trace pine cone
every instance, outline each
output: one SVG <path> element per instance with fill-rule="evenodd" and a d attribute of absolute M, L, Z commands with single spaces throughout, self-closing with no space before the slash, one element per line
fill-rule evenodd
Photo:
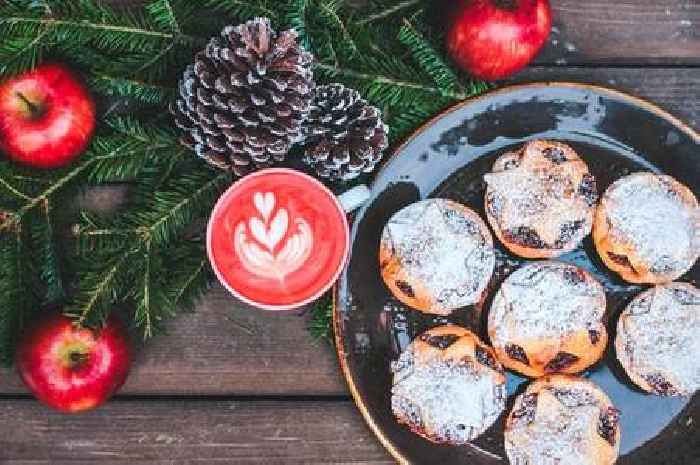
<path fill-rule="evenodd" d="M 179 97 L 171 109 L 177 126 L 185 132 L 181 142 L 211 164 L 222 169 L 231 170 L 238 176 L 243 176 L 254 170 L 271 166 L 275 161 L 283 161 L 292 144 L 300 140 L 302 123 L 306 118 L 313 95 L 312 55 L 304 50 L 297 41 L 297 34 L 292 29 L 276 34 L 267 18 L 257 18 L 238 26 L 226 26 L 219 37 L 212 38 L 204 50 L 196 55 L 194 64 L 188 66 L 179 85 Z"/>
<path fill-rule="evenodd" d="M 358 92 L 339 84 L 332 84 L 316 88 L 308 120 L 304 128 L 304 134 L 306 138 L 306 151 L 304 161 L 315 168 L 319 176 L 336 180 L 349 180 L 357 177 L 363 172 L 372 172 L 382 156 L 382 152 L 388 147 L 388 127 L 382 122 L 380 110 L 364 101 Z"/>

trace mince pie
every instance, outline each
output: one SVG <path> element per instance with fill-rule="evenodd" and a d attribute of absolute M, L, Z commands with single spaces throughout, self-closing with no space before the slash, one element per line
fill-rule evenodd
<path fill-rule="evenodd" d="M 520 268 L 507 277 L 494 297 L 488 316 L 488 333 L 500 361 L 506 367 L 531 377 L 537 377 L 554 373 L 577 373 L 597 362 L 603 355 L 607 342 L 607 334 L 603 320 L 606 304 L 604 288 L 590 273 L 573 265 L 554 261 L 543 261 L 528 264 Z"/>
<path fill-rule="evenodd" d="M 653 284 L 669 282 L 678 278 L 691 268 L 700 254 L 700 210 L 695 196 L 688 188 L 669 176 L 643 172 L 639 172 L 620 178 L 607 188 L 596 212 L 593 230 L 593 237 L 598 253 L 607 267 L 616 272 L 626 281 L 634 283 L 649 283 Z"/>
<path fill-rule="evenodd" d="M 618 359 L 631 379 L 644 390 L 654 394 L 666 396 L 694 394 L 700 387 L 700 290 L 689 283 L 675 282 L 654 287 L 643 292 L 634 298 L 622 313 L 618 321 L 615 346 Z"/>
<path fill-rule="evenodd" d="M 514 254 L 527 258 L 549 258 L 561 255 L 576 248 L 591 231 L 597 195 L 595 178 L 591 175 L 586 164 L 570 146 L 559 142 L 542 140 L 535 140 L 527 143 L 519 150 L 506 153 L 497 159 L 490 173 L 484 176 L 487 186 L 485 198 L 485 208 L 488 220 L 499 240 Z"/>
<path fill-rule="evenodd" d="M 566 375 L 552 375 L 533 382 L 522 395 L 518 396 L 506 421 L 505 434 L 505 449 L 511 465 L 613 465 L 618 455 L 620 439 L 619 413 L 604 392 L 590 381 Z"/>
<path fill-rule="evenodd" d="M 435 443 L 464 444 L 477 437 L 493 424 L 505 408 L 506 397 L 505 374 L 492 349 L 483 343 L 470 331 L 461 327 L 448 325 L 434 328 L 423 333 L 415 339 L 392 365 L 393 381 L 391 391 L 391 402 L 392 410 L 399 423 L 405 424 L 415 433 Z"/>
<path fill-rule="evenodd" d="M 429 199 L 412 204 L 395 213 L 383 229 L 380 246 L 380 267 L 383 280 L 396 298 L 407 305 L 427 313 L 446 315 L 456 308 L 476 303 L 481 300 L 494 268 L 496 258 L 489 229 L 474 211 L 456 202 L 444 199 Z"/>

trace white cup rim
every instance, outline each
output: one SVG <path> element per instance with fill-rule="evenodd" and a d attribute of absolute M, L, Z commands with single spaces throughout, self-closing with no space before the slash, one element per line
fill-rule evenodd
<path fill-rule="evenodd" d="M 334 285 L 348 262 L 350 243 L 350 233 L 346 213 L 337 198 L 325 185 L 315 178 L 297 170 L 286 168 L 267 168 L 255 172 L 241 178 L 232 184 L 218 199 L 211 214 L 207 225 L 206 244 L 208 260 L 218 280 L 226 289 L 232 295 L 243 302 L 263 310 L 278 311 L 293 310 L 304 306 L 318 299 Z M 335 205 L 343 223 L 344 251 L 337 270 L 333 273 L 332 278 L 315 293 L 302 301 L 289 304 L 269 304 L 258 302 L 242 294 L 233 288 L 224 277 L 213 257 L 212 244 L 213 226 L 214 220 L 227 202 L 243 184 L 255 178 L 276 173 L 282 173 L 297 176 L 311 182 L 325 192 Z"/>

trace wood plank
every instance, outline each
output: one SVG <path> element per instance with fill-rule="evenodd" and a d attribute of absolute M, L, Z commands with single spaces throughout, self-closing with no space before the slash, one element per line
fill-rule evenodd
<path fill-rule="evenodd" d="M 239 303 L 217 284 L 198 305 L 194 313 L 182 314 L 168 321 L 168 333 L 160 335 L 137 349 L 132 371 L 120 394 L 128 395 L 171 394 L 194 395 L 341 395 L 346 393 L 346 386 L 340 374 L 334 351 L 327 343 L 314 341 L 307 329 L 308 315 L 291 314 L 283 315 L 270 314 Z M 26 392 L 16 374 L 5 369 L 0 372 L 0 393 L 21 393 Z"/>
<path fill-rule="evenodd" d="M 314 342 L 306 329 L 308 316 L 288 315 L 273 315 L 246 307 L 229 297 L 220 286 L 215 286 L 201 302 L 195 313 L 179 315 L 167 323 L 169 333 L 156 338 L 138 351 L 133 371 L 121 393 L 127 395 L 173 395 L 347 395 L 347 390 L 338 369 L 334 352 L 327 344 Z M 516 78 L 517 82 L 556 79 L 598 83 L 618 88 L 648 98 L 682 118 L 696 128 L 700 128 L 700 68 L 682 69 L 634 69 L 532 68 Z M 103 187 L 94 192 L 86 201 L 93 208 L 103 209 L 123 197 L 123 191 Z M 0 370 L 0 393 L 25 393 L 21 383 L 11 370 Z"/>
<path fill-rule="evenodd" d="M 535 66 L 525 70 L 509 81 L 517 83 L 539 81 L 567 81 L 596 84 L 620 90 L 651 101 L 681 119 L 696 130 L 700 129 L 700 68 L 616 68 L 612 67 L 578 68 L 572 67 L 556 68 Z"/>
<path fill-rule="evenodd" d="M 552 0 L 554 27 L 548 43 L 536 61 L 541 64 L 626 63 L 687 63 L 700 64 L 700 2 L 693 0 L 622 0 L 618 1 L 600 0 L 585 1 L 577 0 Z"/>
<path fill-rule="evenodd" d="M 85 464 L 116 465 L 186 465 L 200 464 L 275 465 L 350 464 L 361 465 L 394 463 L 366 427 L 359 413 L 351 402 L 245 402 L 223 401 L 115 401 L 99 410 L 84 415 L 68 416 L 54 413 L 32 401 L 26 400 L 0 401 L 0 464 L 65 465 Z"/>
<path fill-rule="evenodd" d="M 192 465 L 196 464 L 277 465 L 349 464 L 360 465 L 387 465 L 395 463 L 366 426 L 360 414 L 351 402 L 264 401 L 246 402 L 218 400 L 171 400 L 115 401 L 96 411 L 81 415 L 71 416 L 54 413 L 31 400 L 0 400 L 0 464 L 67 465 L 86 464 L 115 465 Z M 673 450 L 673 463 L 678 465 L 696 463 L 700 437 L 697 423 L 685 414 L 678 418 L 676 427 L 684 430 L 683 434 L 667 435 L 663 441 L 653 440 L 632 458 L 622 456 L 617 465 L 639 465 L 645 463 L 669 463 L 669 451 Z"/>

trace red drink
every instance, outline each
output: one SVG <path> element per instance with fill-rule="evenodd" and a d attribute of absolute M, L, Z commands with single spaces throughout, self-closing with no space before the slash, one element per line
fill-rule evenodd
<path fill-rule="evenodd" d="M 345 263 L 349 248 L 349 235 L 346 215 L 334 195 L 317 180 L 294 170 L 276 168 L 263 170 L 243 178 L 226 191 L 216 204 L 209 222 L 207 240 L 209 259 L 219 280 L 233 295 L 250 304 L 269 310 L 282 310 L 296 308 L 318 298 L 335 282 Z"/>

